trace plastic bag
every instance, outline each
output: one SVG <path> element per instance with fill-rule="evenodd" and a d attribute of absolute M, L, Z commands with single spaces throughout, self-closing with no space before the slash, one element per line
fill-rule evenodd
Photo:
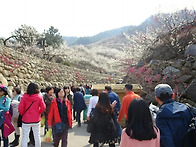
<path fill-rule="evenodd" d="M 49 129 L 44 137 L 43 142 L 49 143 L 52 142 L 52 129 Z"/>
<path fill-rule="evenodd" d="M 45 116 L 42 116 L 41 119 L 41 126 L 42 128 L 45 124 Z"/>

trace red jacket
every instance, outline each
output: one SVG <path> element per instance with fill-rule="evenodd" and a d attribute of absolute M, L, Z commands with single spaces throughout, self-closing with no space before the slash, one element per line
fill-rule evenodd
<path fill-rule="evenodd" d="M 61 121 L 60 115 L 58 109 L 56 97 L 52 102 L 50 106 L 50 110 L 48 116 L 48 126 L 54 125 L 54 124 L 62 122 Z M 67 115 L 68 119 L 69 127 L 72 127 L 72 114 L 71 105 L 70 101 L 66 98 L 65 100 L 65 104 L 67 107 Z"/>
<path fill-rule="evenodd" d="M 22 97 L 18 107 L 19 112 L 23 117 L 22 116 L 22 121 L 25 123 L 35 123 L 39 122 L 41 118 L 40 115 L 41 114 L 43 113 L 46 107 L 42 97 L 40 94 L 35 94 L 29 95 L 25 93 Z M 27 108 L 31 105 L 31 107 L 27 110 Z M 33 102 L 32 106 L 31 104 Z"/>

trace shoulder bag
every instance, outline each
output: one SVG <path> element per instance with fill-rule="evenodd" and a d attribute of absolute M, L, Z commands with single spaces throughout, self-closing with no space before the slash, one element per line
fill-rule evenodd
<path fill-rule="evenodd" d="M 17 123 L 17 127 L 22 127 L 22 115 L 19 114 L 18 120 Z M 23 115 L 25 114 L 34 102 L 34 100 L 26 110 L 24 114 Z"/>

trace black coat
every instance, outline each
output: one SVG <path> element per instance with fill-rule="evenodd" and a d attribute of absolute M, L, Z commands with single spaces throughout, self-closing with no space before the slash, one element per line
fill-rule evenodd
<path fill-rule="evenodd" d="M 93 110 L 93 114 L 91 118 L 89 123 L 91 123 L 93 127 L 90 138 L 89 143 L 97 143 L 95 142 L 104 143 L 113 143 L 117 141 L 117 136 L 116 127 L 113 120 L 114 118 L 114 114 L 105 114 L 101 112 L 98 108 L 96 108 Z"/>
<path fill-rule="evenodd" d="M 78 112 L 86 109 L 86 106 L 83 95 L 81 92 L 77 92 L 75 93 L 74 94 L 74 98 L 73 96 L 74 102 L 74 109 Z"/>

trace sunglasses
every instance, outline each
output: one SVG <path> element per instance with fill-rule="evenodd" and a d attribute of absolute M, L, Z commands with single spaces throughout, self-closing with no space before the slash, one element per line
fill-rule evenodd
<path fill-rule="evenodd" d="M 15 92 L 15 90 L 12 90 L 12 92 Z"/>
<path fill-rule="evenodd" d="M 0 87 L 0 92 L 2 92 L 3 91 Z"/>

